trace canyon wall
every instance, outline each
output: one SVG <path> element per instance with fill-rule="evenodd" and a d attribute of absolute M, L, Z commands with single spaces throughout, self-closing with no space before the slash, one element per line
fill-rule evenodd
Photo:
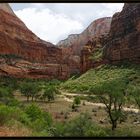
<path fill-rule="evenodd" d="M 105 18 L 101 18 L 94 21 L 80 34 L 76 34 L 68 35 L 70 36 L 66 39 L 61 41 L 57 44 L 58 47 L 62 49 L 62 54 L 63 58 L 62 58 L 64 62 L 68 65 L 70 69 L 70 73 L 72 74 L 81 73 L 79 72 L 84 71 L 86 70 L 82 70 L 84 65 L 86 66 L 88 64 L 83 64 L 84 63 L 89 63 L 87 59 L 84 62 L 84 54 L 87 54 L 83 52 L 86 51 L 84 48 L 85 44 L 86 45 L 90 42 L 94 42 L 94 44 L 97 40 L 97 39 L 107 35 L 109 31 L 111 22 L 111 17 L 103 17 Z M 96 44 L 92 45 L 93 49 L 95 47 L 96 49 Z M 83 65 L 82 67 L 81 64 Z"/>
<path fill-rule="evenodd" d="M 43 41 L 32 32 L 26 26 L 14 13 L 8 4 L 4 3 L 3 3 L 1 4 L 0 5 L 0 55 L 1 60 L 0 61 L 0 68 L 1 74 L 6 73 L 10 75 L 14 75 L 22 77 L 31 77 L 35 78 L 40 77 L 44 78 L 49 77 L 53 78 L 57 77 L 59 79 L 64 79 L 68 77 L 69 73 L 67 66 L 68 65 L 63 65 L 62 58 L 62 50 L 54 45 L 48 42 Z M 39 67 L 38 68 L 34 67 L 33 69 L 31 65 L 39 65 Z M 21 61 L 21 63 L 20 67 L 15 64 L 20 63 Z M 23 64 L 23 60 L 27 62 Z M 20 58 L 20 60 L 18 59 L 16 60 L 15 58 Z M 15 62 L 14 64 L 10 62 Z"/>
<path fill-rule="evenodd" d="M 104 59 L 107 59 L 110 63 L 114 63 L 119 62 L 123 60 L 126 60 L 135 62 L 140 63 L 140 3 L 126 3 L 123 8 L 121 12 L 117 13 L 114 14 L 112 19 L 111 26 L 107 43 L 105 46 L 103 53 Z"/>

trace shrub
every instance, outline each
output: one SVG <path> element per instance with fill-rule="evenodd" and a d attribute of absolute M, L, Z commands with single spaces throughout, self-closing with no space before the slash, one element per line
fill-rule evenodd
<path fill-rule="evenodd" d="M 1 122 L 0 120 L 0 125 L 2 125 L 6 123 L 8 121 L 12 119 L 19 121 L 23 123 L 28 124 L 29 122 L 29 118 L 27 116 L 20 108 L 16 107 L 10 107 L 5 105 L 1 105 L 0 108 L 0 118 Z"/>
<path fill-rule="evenodd" d="M 80 105 L 81 103 L 80 97 L 76 96 L 74 99 L 74 105 L 75 103 L 78 107 L 79 103 Z"/>
<path fill-rule="evenodd" d="M 30 121 L 34 121 L 39 118 L 40 118 L 42 114 L 41 109 L 35 104 L 33 103 L 29 105 L 25 108 L 25 113 L 27 113 L 28 117 L 32 120 Z"/>
<path fill-rule="evenodd" d="M 64 124 L 63 123 L 59 123 L 55 124 L 51 132 L 53 136 L 78 136 L 82 137 L 87 136 L 105 136 L 107 135 L 105 131 L 94 123 L 90 118 L 89 120 L 90 116 L 90 115 L 86 113 L 82 113 L 84 114 L 81 114 L 76 118 L 75 119 L 68 122 Z"/>
<path fill-rule="evenodd" d="M 36 131 L 42 131 L 43 129 L 47 129 L 47 127 L 48 127 L 46 122 L 44 118 L 39 118 L 37 119 L 31 123 L 31 128 L 35 130 Z"/>

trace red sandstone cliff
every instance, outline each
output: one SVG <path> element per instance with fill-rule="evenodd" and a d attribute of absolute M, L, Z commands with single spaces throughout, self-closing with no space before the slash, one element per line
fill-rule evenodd
<path fill-rule="evenodd" d="M 111 27 L 107 44 L 106 45 L 104 51 L 104 59 L 106 59 L 113 63 L 116 62 L 124 60 L 134 61 L 140 63 L 140 3 L 129 3 L 124 5 L 123 10 L 119 13 L 115 13 L 112 20 Z"/>
<path fill-rule="evenodd" d="M 106 18 L 101 18 L 94 21 L 80 34 L 78 34 L 68 35 L 70 36 L 66 39 L 61 41 L 56 45 L 59 46 L 62 50 L 63 58 L 62 58 L 64 62 L 68 65 L 70 69 L 70 73 L 72 74 L 76 73 L 80 73 L 81 66 L 81 62 L 82 56 L 80 59 L 80 56 L 83 54 L 82 48 L 83 49 L 86 44 L 90 42 L 94 42 L 95 43 L 98 38 L 101 38 L 101 36 L 106 36 L 108 34 L 110 27 L 111 22 L 111 18 L 109 17 L 104 17 Z M 92 44 L 92 46 L 96 47 L 96 44 Z M 81 50 L 82 52 L 82 54 L 81 55 Z M 84 60 L 83 63 L 85 62 Z"/>
<path fill-rule="evenodd" d="M 93 37 L 97 37 L 101 35 L 107 34 L 109 32 L 111 21 L 111 17 L 104 17 L 106 18 L 101 18 L 94 21 L 80 34 L 75 34 L 69 35 L 69 37 L 67 39 L 60 41 L 57 45 L 62 48 L 67 48 L 72 51 L 73 55 L 80 55 L 80 53 L 82 49 L 88 41 L 92 39 Z"/>
<path fill-rule="evenodd" d="M 1 55 L 0 62 L 0 74 L 4 74 L 21 77 L 43 78 L 54 78 L 56 77 L 61 79 L 65 79 L 69 75 L 67 66 L 62 64 L 62 51 L 61 49 L 56 47 L 52 44 L 44 41 L 39 38 L 25 26 L 25 25 L 14 13 L 8 4 L 4 3 L 0 5 L 0 57 Z M 20 57 L 21 58 L 17 60 L 13 58 L 11 58 L 12 56 L 16 57 Z M 17 63 L 21 63 L 20 67 Z M 35 68 L 34 65 L 38 65 Z M 10 57 L 10 60 L 9 58 L 5 57 Z M 25 63 L 21 62 L 25 61 Z"/>

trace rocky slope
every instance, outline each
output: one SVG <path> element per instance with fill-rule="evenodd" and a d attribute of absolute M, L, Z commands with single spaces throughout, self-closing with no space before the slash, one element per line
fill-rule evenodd
<path fill-rule="evenodd" d="M 0 57 L 0 72 L 1 74 L 5 73 L 5 74 L 14 76 L 23 77 L 41 78 L 52 77 L 56 77 L 64 79 L 68 76 L 68 73 L 67 68 L 65 69 L 66 66 L 62 64 L 62 50 L 56 47 L 52 44 L 44 41 L 39 38 L 27 28 L 23 22 L 16 16 L 8 4 L 4 3 L 0 5 Z M 35 64 L 39 65 L 39 67 L 34 66 Z M 26 61 L 24 64 L 21 62 Z M 21 59 L 16 59 L 14 58 L 19 58 Z M 32 68 L 32 64 L 33 65 L 34 68 Z M 18 65 L 15 64 L 18 63 Z"/>
<path fill-rule="evenodd" d="M 132 61 L 140 63 L 140 3 L 129 3 L 125 4 L 121 12 L 119 13 L 115 13 L 112 20 L 111 27 L 107 44 L 106 45 L 104 51 L 104 59 L 106 59 L 110 61 L 111 62 L 115 63 L 119 61 L 126 60 Z"/>

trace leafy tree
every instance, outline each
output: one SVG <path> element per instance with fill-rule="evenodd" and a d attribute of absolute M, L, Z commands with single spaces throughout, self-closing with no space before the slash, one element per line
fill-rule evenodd
<path fill-rule="evenodd" d="M 119 120 L 124 116 L 123 112 L 123 108 L 122 107 L 125 101 L 125 91 L 127 83 L 128 82 L 122 79 L 113 79 L 115 80 L 108 81 L 101 84 L 96 87 L 95 90 L 100 101 L 101 102 L 105 105 L 106 109 L 107 114 L 108 113 L 112 126 L 112 130 L 114 130 L 117 126 Z"/>
<path fill-rule="evenodd" d="M 32 99 L 32 102 L 35 96 L 39 91 L 40 89 L 37 85 L 37 84 L 30 82 L 23 82 L 21 85 L 20 89 L 22 94 L 27 97 L 27 101 L 29 101 L 29 97 L 33 98 Z"/>
<path fill-rule="evenodd" d="M 51 85 L 50 85 L 46 87 L 45 87 L 43 95 L 44 102 L 47 97 L 48 101 L 51 101 L 55 99 L 55 94 L 57 94 L 57 91 L 55 87 Z"/>
<path fill-rule="evenodd" d="M 20 90 L 23 95 L 27 97 L 27 101 L 29 101 L 29 98 L 31 95 L 30 91 L 32 90 L 31 85 L 31 84 L 23 82 L 20 87 Z"/>
<path fill-rule="evenodd" d="M 35 83 L 33 83 L 31 89 L 32 87 L 31 93 L 31 97 L 33 102 L 35 95 L 36 97 L 39 91 L 40 91 L 40 87 Z"/>

